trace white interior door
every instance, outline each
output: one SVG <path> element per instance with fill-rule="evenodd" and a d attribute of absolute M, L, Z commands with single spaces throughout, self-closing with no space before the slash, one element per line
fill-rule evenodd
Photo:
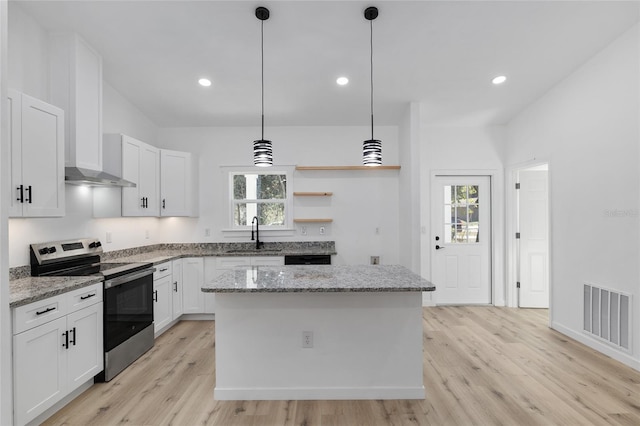
<path fill-rule="evenodd" d="M 519 271 L 520 293 L 519 306 L 531 308 L 549 308 L 549 269 L 548 236 L 549 232 L 548 223 L 548 172 L 544 170 L 523 170 L 518 173 L 520 188 L 518 192 L 518 231 L 520 235 L 519 244 Z"/>
<path fill-rule="evenodd" d="M 491 284 L 491 213 L 490 178 L 486 176 L 436 176 L 432 190 L 433 221 L 431 229 L 432 255 L 432 280 L 436 287 L 435 298 L 437 304 L 488 304 L 492 303 Z"/>

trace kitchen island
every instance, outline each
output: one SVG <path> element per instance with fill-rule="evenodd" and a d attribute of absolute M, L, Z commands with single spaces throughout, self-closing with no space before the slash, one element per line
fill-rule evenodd
<path fill-rule="evenodd" d="M 305 265 L 293 266 L 240 268 L 224 273 L 205 285 L 202 290 L 216 293 L 215 349 L 216 353 L 216 384 L 213 397 L 220 400 L 385 399 L 424 399 L 425 393 L 423 382 L 422 292 L 436 290 L 432 284 L 403 267 L 395 265 L 355 266 Z"/>

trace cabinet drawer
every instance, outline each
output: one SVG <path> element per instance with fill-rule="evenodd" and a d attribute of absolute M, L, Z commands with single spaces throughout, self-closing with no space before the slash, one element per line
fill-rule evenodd
<path fill-rule="evenodd" d="M 18 307 L 13 310 L 13 335 L 17 334 L 38 326 L 66 315 L 68 311 L 66 294 L 62 294 L 23 306 Z"/>
<path fill-rule="evenodd" d="M 85 307 L 103 301 L 103 286 L 101 282 L 93 285 L 81 288 L 70 292 L 66 294 L 68 311 L 70 313 Z"/>
<path fill-rule="evenodd" d="M 156 265 L 155 267 L 156 271 L 154 273 L 154 280 L 156 280 L 165 276 L 173 274 L 172 273 L 172 263 L 173 262 L 169 261 Z"/>
<path fill-rule="evenodd" d="M 251 257 L 216 257 L 216 269 L 232 269 L 238 266 L 251 266 Z"/>
<path fill-rule="evenodd" d="M 259 256 L 257 257 L 252 257 L 251 261 L 252 266 L 279 266 L 284 265 L 284 256 Z"/>

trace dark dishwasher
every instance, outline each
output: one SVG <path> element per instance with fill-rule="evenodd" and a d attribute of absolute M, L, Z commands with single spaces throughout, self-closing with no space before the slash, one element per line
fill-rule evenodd
<path fill-rule="evenodd" d="M 331 255 L 286 255 L 284 259 L 285 265 L 331 265 Z"/>

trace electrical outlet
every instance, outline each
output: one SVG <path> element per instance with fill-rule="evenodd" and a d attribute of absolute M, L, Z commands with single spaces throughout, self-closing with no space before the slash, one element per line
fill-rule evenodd
<path fill-rule="evenodd" d="M 324 226 L 320 226 L 319 230 L 319 234 L 322 235 L 326 234 L 325 233 L 325 228 Z"/>
<path fill-rule="evenodd" d="M 211 236 L 211 232 L 210 228 L 205 228 L 205 237 L 209 237 Z"/>
<path fill-rule="evenodd" d="M 305 226 L 301 226 L 301 234 L 303 235 L 307 235 L 307 227 Z"/>
<path fill-rule="evenodd" d="M 302 334 L 302 347 L 305 348 L 313 348 L 313 332 L 311 331 L 303 331 Z"/>
<path fill-rule="evenodd" d="M 371 264 L 374 265 L 379 265 L 380 263 L 380 257 L 378 256 L 371 256 L 370 261 Z"/>
<path fill-rule="evenodd" d="M 110 232 L 106 232 L 106 243 L 112 243 L 112 233 Z"/>
<path fill-rule="evenodd" d="M 145 239 L 149 239 L 150 238 L 150 234 L 149 230 L 145 230 Z"/>

